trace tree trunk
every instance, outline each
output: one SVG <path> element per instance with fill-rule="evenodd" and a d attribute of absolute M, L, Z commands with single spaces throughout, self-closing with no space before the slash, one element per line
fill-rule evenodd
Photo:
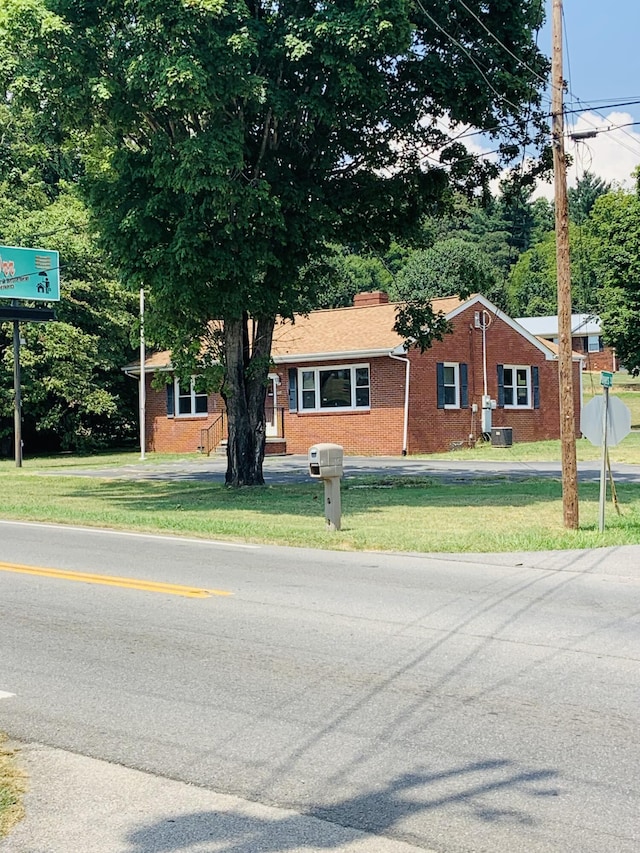
<path fill-rule="evenodd" d="M 228 420 L 228 435 L 226 484 L 234 486 L 264 485 L 263 465 L 266 432 L 265 417 L 265 405 L 271 348 L 275 317 L 262 317 L 253 321 L 254 333 L 251 342 L 249 338 L 249 320 L 246 315 L 239 319 L 224 320 L 225 378 L 222 393 L 226 405 Z"/>

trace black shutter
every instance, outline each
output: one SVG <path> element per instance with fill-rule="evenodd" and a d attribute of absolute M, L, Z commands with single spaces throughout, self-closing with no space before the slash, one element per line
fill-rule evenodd
<path fill-rule="evenodd" d="M 469 405 L 468 400 L 468 367 L 466 363 L 462 363 L 459 365 L 460 379 L 460 404 L 461 408 L 468 408 Z"/>
<path fill-rule="evenodd" d="M 175 402 L 174 379 L 166 386 L 166 400 L 167 416 L 174 416 L 175 412 Z"/>
<path fill-rule="evenodd" d="M 289 411 L 294 412 L 298 410 L 297 399 L 297 369 L 292 368 L 288 370 L 289 393 Z"/>
<path fill-rule="evenodd" d="M 498 396 L 497 403 L 498 407 L 504 407 L 505 402 L 504 385 L 504 366 L 498 363 L 497 368 Z"/>
<path fill-rule="evenodd" d="M 444 363 L 437 363 L 437 409 L 444 409 L 445 405 L 444 371 Z"/>
<path fill-rule="evenodd" d="M 533 400 L 533 405 L 534 409 L 540 409 L 539 379 L 539 368 L 533 365 L 532 370 Z"/>

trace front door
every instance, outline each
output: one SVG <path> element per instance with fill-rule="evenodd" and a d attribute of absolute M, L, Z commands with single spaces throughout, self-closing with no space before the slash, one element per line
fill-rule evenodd
<path fill-rule="evenodd" d="M 266 437 L 278 437 L 278 419 L 277 396 L 277 387 L 279 383 L 279 377 L 274 374 L 270 374 L 266 398 L 265 407 Z"/>

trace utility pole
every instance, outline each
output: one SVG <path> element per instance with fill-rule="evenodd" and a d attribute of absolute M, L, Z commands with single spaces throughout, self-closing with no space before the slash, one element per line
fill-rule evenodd
<path fill-rule="evenodd" d="M 552 136 L 554 171 L 556 251 L 557 266 L 558 338 L 561 449 L 562 455 L 562 485 L 564 526 L 569 529 L 577 529 L 579 520 L 578 505 L 575 415 L 574 404 L 571 317 L 571 283 L 566 165 L 564 139 L 563 103 L 562 0 L 552 0 L 553 5 L 552 24 Z"/>
<path fill-rule="evenodd" d="M 140 338 L 140 370 L 139 393 L 139 418 L 140 440 L 140 459 L 145 460 L 146 442 L 146 375 L 145 371 L 146 355 L 146 350 L 144 326 L 145 301 L 144 296 L 144 289 L 140 288 L 139 294 Z"/>

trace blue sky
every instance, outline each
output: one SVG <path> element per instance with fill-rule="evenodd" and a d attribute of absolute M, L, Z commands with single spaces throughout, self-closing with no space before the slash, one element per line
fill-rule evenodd
<path fill-rule="evenodd" d="M 627 100 L 640 100 L 640 2 L 633 0 L 564 0 L 564 77 L 569 80 L 571 92 L 584 102 Z M 547 23 L 540 39 L 540 46 L 546 54 L 551 55 L 551 0 L 547 0 Z M 624 108 L 640 121 L 640 104 Z"/>
<path fill-rule="evenodd" d="M 584 114 L 575 113 L 576 129 L 603 128 L 640 120 L 640 103 L 614 108 L 605 105 L 620 101 L 640 100 L 640 0 L 564 0 L 564 77 L 568 80 L 570 92 L 566 97 L 566 110 L 585 106 Z M 575 161 L 573 179 L 577 170 L 588 168 L 606 179 L 626 185 L 630 184 L 630 173 L 640 162 L 640 124 L 624 129 L 599 133 L 597 137 L 576 147 L 569 143 L 569 150 Z M 539 42 L 540 48 L 549 56 L 551 51 L 551 0 L 546 0 L 548 20 Z M 579 98 L 581 103 L 570 103 Z M 587 112 L 590 105 L 594 111 Z"/>

